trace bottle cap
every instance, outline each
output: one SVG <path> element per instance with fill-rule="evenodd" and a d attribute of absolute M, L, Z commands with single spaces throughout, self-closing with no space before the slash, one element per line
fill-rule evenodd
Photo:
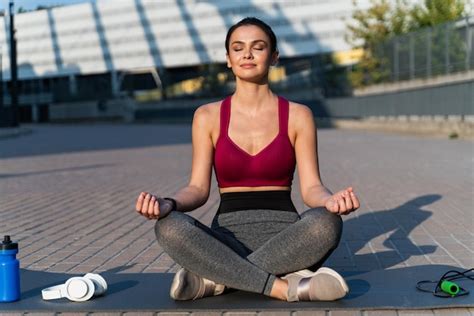
<path fill-rule="evenodd" d="M 17 250 L 18 248 L 18 243 L 16 243 L 12 242 L 9 235 L 5 235 L 4 238 L 4 239 L 0 244 L 0 250 Z"/>

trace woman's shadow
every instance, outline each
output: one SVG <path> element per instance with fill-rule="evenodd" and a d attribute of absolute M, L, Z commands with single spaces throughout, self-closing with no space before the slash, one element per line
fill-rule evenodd
<path fill-rule="evenodd" d="M 355 265 L 357 271 L 365 271 L 389 268 L 405 261 L 412 256 L 420 256 L 435 252 L 437 245 L 416 245 L 409 237 L 410 233 L 419 225 L 432 215 L 431 211 L 423 210 L 422 207 L 433 203 L 441 198 L 441 195 L 434 194 L 417 197 L 393 209 L 376 211 L 364 214 L 345 221 L 344 224 L 343 236 L 339 247 L 344 247 L 344 242 L 349 246 L 350 256 L 352 256 L 352 264 Z M 370 242 L 378 237 L 389 233 L 391 232 L 389 236 L 380 244 L 375 241 Z M 370 244 L 371 253 L 355 254 L 360 250 Z M 383 244 L 384 249 L 388 248 L 393 250 L 381 250 Z M 350 258 L 344 258 L 346 261 Z"/>

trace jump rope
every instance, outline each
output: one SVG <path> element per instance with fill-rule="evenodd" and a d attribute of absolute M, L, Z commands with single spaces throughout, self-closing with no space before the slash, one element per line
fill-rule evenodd
<path fill-rule="evenodd" d="M 469 294 L 469 291 L 461 287 L 452 280 L 467 278 L 474 281 L 474 273 L 469 273 L 474 270 L 474 268 L 471 268 L 462 272 L 451 270 L 447 272 L 437 281 L 432 281 L 426 280 L 418 282 L 416 288 L 421 291 L 431 293 L 436 296 L 445 298 L 456 297 L 465 295 Z M 424 284 L 436 284 L 434 290 L 427 289 L 422 286 Z"/>

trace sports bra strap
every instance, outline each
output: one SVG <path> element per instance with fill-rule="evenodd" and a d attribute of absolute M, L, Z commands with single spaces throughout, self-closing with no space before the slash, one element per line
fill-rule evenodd
<path fill-rule="evenodd" d="M 230 114 L 229 116 L 231 96 L 227 96 L 223 101 L 221 105 L 220 112 L 220 134 L 223 135 L 227 135 L 228 131 L 229 121 Z"/>
<path fill-rule="evenodd" d="M 289 104 L 288 100 L 285 99 L 279 96 L 278 95 L 279 109 L 279 133 L 285 135 L 289 134 L 288 133 L 288 128 L 289 108 Z"/>

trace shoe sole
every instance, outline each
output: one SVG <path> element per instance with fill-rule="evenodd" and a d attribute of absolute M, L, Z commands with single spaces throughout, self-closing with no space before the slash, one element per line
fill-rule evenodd
<path fill-rule="evenodd" d="M 329 268 L 325 267 L 321 267 L 315 272 L 308 270 L 303 270 L 295 272 L 294 274 L 304 277 L 312 277 L 319 274 L 324 273 L 328 274 L 337 279 L 343 288 L 347 295 L 348 292 L 349 294 L 349 288 L 346 282 L 339 273 Z"/>
<path fill-rule="evenodd" d="M 170 297 L 175 300 L 183 300 L 179 298 L 178 297 L 178 293 L 176 293 L 179 288 L 182 287 L 182 282 L 183 284 L 185 270 L 184 269 L 180 269 L 176 274 L 173 280 L 170 290 Z"/>

